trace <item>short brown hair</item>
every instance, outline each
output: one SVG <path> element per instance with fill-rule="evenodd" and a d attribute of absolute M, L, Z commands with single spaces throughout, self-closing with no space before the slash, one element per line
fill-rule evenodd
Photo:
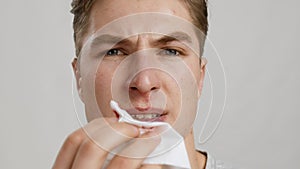
<path fill-rule="evenodd" d="M 71 13 L 75 14 L 74 15 L 73 23 L 74 35 L 74 39 L 76 51 L 76 56 L 79 56 L 82 46 L 82 39 L 85 34 L 87 31 L 89 24 L 89 20 L 91 8 L 94 3 L 97 0 L 72 0 L 71 4 L 72 8 Z M 204 35 L 207 35 L 208 27 L 208 22 L 207 18 L 208 14 L 207 9 L 207 5 L 206 0 L 184 0 L 184 1 L 187 6 L 195 25 L 202 31 Z M 201 47 L 202 49 L 203 47 L 204 43 Z"/>

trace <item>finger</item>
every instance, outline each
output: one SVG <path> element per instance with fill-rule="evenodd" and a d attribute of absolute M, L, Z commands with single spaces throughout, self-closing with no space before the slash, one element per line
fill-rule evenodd
<path fill-rule="evenodd" d="M 143 135 L 137 139 L 131 144 L 124 149 L 113 158 L 109 164 L 107 168 L 109 169 L 122 168 L 139 168 L 141 165 L 143 161 L 156 147 L 160 142 L 160 136 L 158 135 L 154 132 L 150 132 Z"/>
<path fill-rule="evenodd" d="M 95 119 L 93 120 L 83 127 L 84 130 L 88 135 L 91 134 L 95 131 L 101 128 L 107 127 L 112 124 L 117 123 L 117 118 L 113 117 L 111 118 L 101 118 Z"/>
<path fill-rule="evenodd" d="M 138 169 L 161 169 L 168 168 L 166 166 L 162 165 L 156 165 L 152 164 L 150 165 L 144 165 L 140 168 Z"/>
<path fill-rule="evenodd" d="M 119 145 L 130 140 L 139 135 L 139 131 L 136 126 L 131 125 L 126 123 L 114 123 L 109 127 L 105 127 L 100 129 L 96 131 L 86 140 L 82 143 L 78 151 L 73 164 L 72 169 L 83 169 L 87 168 L 92 169 L 97 169 L 101 168 L 105 161 L 107 155 L 109 151 L 110 151 Z"/>
<path fill-rule="evenodd" d="M 116 122 L 116 119 L 112 118 L 106 118 L 108 119 L 100 118 L 95 120 L 94 120 L 89 123 L 83 128 L 81 128 L 77 130 L 68 136 L 59 152 L 54 164 L 52 168 L 55 169 L 70 169 L 74 160 L 76 154 L 80 146 L 85 139 L 87 139 L 87 133 L 92 133 L 96 131 L 98 129 L 104 127 L 108 123 L 112 123 Z"/>
<path fill-rule="evenodd" d="M 82 128 L 81 128 L 77 130 L 70 135 L 68 136 L 60 150 L 58 155 L 52 168 L 55 169 L 67 169 L 71 168 L 71 166 L 77 151 L 78 151 L 79 146 L 81 143 L 86 137 L 86 135 Z"/>

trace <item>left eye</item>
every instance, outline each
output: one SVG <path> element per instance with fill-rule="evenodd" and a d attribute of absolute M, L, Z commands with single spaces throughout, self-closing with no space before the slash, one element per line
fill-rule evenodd
<path fill-rule="evenodd" d="M 163 49 L 158 53 L 161 55 L 177 56 L 181 55 L 180 54 L 180 52 L 178 50 L 174 49 Z"/>
<path fill-rule="evenodd" d="M 124 55 L 124 54 L 121 50 L 117 49 L 111 49 L 106 52 L 106 56 L 113 56 Z"/>

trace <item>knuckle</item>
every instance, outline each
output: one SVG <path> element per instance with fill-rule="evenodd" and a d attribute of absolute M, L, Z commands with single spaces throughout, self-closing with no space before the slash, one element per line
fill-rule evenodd
<path fill-rule="evenodd" d="M 65 142 L 65 143 L 69 145 L 73 145 L 73 146 L 81 144 L 81 142 L 85 139 L 85 135 L 81 129 L 79 130 L 74 132 L 68 136 Z"/>
<path fill-rule="evenodd" d="M 119 123 L 119 125 L 116 125 L 115 129 L 119 132 L 122 132 L 120 133 L 124 134 L 129 137 L 137 137 L 139 135 L 139 131 L 138 131 L 137 127 L 124 123 Z"/>

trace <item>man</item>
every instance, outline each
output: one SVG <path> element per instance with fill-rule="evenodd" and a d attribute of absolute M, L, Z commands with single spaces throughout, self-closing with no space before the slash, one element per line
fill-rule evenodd
<path fill-rule="evenodd" d="M 195 149 L 193 132 L 191 127 L 197 111 L 197 103 L 201 93 L 205 71 L 206 60 L 202 58 L 204 42 L 208 26 L 206 0 L 73 0 L 72 4 L 74 16 L 74 35 L 77 55 L 72 64 L 77 81 L 77 87 L 79 95 L 85 106 L 86 115 L 89 122 L 87 125 L 71 134 L 66 140 L 61 149 L 53 167 L 55 169 L 89 169 L 106 167 L 111 168 L 164 168 L 163 164 L 145 164 L 144 160 L 162 142 L 160 136 L 162 132 L 155 127 L 147 128 L 118 121 L 119 116 L 110 106 L 110 101 L 114 100 L 134 118 L 141 121 L 154 122 L 165 122 L 171 125 L 184 139 L 185 149 L 188 155 L 190 168 L 201 169 L 207 167 L 207 155 Z M 131 144 L 127 145 L 108 161 L 109 151 L 132 140 Z"/>

